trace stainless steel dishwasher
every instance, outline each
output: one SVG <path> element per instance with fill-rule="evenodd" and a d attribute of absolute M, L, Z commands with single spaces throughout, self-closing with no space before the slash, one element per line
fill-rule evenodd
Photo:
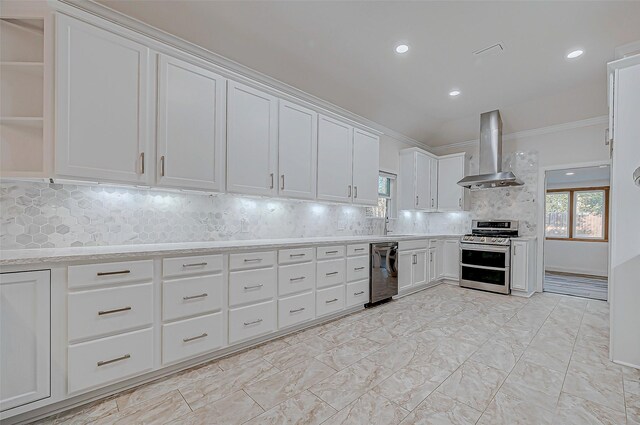
<path fill-rule="evenodd" d="M 372 243 L 370 246 L 370 301 L 367 306 L 373 305 L 382 301 L 387 300 L 398 294 L 398 275 L 397 271 L 398 249 L 398 242 L 383 242 L 381 243 Z"/>

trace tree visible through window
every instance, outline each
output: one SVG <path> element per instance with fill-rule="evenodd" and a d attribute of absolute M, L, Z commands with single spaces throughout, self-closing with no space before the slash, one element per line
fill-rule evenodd
<path fill-rule="evenodd" d="M 396 177 L 395 175 L 386 173 L 381 171 L 378 180 L 378 204 L 376 207 L 372 207 L 370 212 L 371 216 L 378 218 L 395 218 L 395 181 Z"/>
<path fill-rule="evenodd" d="M 547 238 L 557 239 L 598 240 L 607 241 L 607 219 L 608 197 L 609 187 L 600 188 L 547 190 L 545 202 L 545 233 Z"/>

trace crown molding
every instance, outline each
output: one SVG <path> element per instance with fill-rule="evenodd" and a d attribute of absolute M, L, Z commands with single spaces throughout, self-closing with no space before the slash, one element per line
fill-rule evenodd
<path fill-rule="evenodd" d="M 517 139 L 539 136 L 564 131 L 608 123 L 608 118 L 606 115 L 591 118 L 544 127 L 516 132 L 504 135 L 503 137 L 503 141 L 509 141 Z M 472 147 L 474 147 L 479 144 L 479 139 L 470 140 L 430 148 L 436 153 L 452 149 L 462 149 Z"/>
<path fill-rule="evenodd" d="M 287 100 L 296 101 L 303 101 L 307 103 L 319 112 L 341 119 L 346 119 L 356 124 L 410 146 L 431 149 L 429 145 L 409 137 L 389 128 L 301 90 L 202 47 L 107 7 L 92 0 L 49 0 L 52 7 L 57 10 L 67 13 L 72 13 L 79 10 L 125 28 L 131 31 L 225 69 L 231 73 L 242 82 L 259 83 L 286 96 Z"/>

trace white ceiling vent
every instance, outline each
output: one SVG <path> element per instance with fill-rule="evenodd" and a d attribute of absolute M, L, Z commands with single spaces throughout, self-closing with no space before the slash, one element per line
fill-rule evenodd
<path fill-rule="evenodd" d="M 484 56 L 495 55 L 503 53 L 504 49 L 504 44 L 501 42 L 490 46 L 482 48 L 473 52 L 474 56 L 481 57 L 479 56 Z"/>

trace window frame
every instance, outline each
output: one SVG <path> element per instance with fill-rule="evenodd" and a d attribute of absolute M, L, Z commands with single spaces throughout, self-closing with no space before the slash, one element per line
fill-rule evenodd
<path fill-rule="evenodd" d="M 608 242 L 609 222 L 609 196 L 610 186 L 597 186 L 595 187 L 578 187 L 551 189 L 547 189 L 545 193 L 545 218 L 546 216 L 546 194 L 551 193 L 569 193 L 569 216 L 568 237 L 550 237 L 546 236 L 546 221 L 545 224 L 545 240 L 568 241 L 593 242 Z M 604 207 L 603 238 L 594 238 L 574 237 L 576 201 L 575 192 L 593 192 L 596 191 L 604 191 Z"/>
<path fill-rule="evenodd" d="M 398 214 L 397 203 L 397 175 L 392 173 L 381 170 L 379 170 L 378 176 L 383 177 L 389 179 L 389 195 L 383 195 L 378 192 L 377 199 L 382 198 L 387 199 L 387 216 L 383 219 L 396 219 Z"/>

